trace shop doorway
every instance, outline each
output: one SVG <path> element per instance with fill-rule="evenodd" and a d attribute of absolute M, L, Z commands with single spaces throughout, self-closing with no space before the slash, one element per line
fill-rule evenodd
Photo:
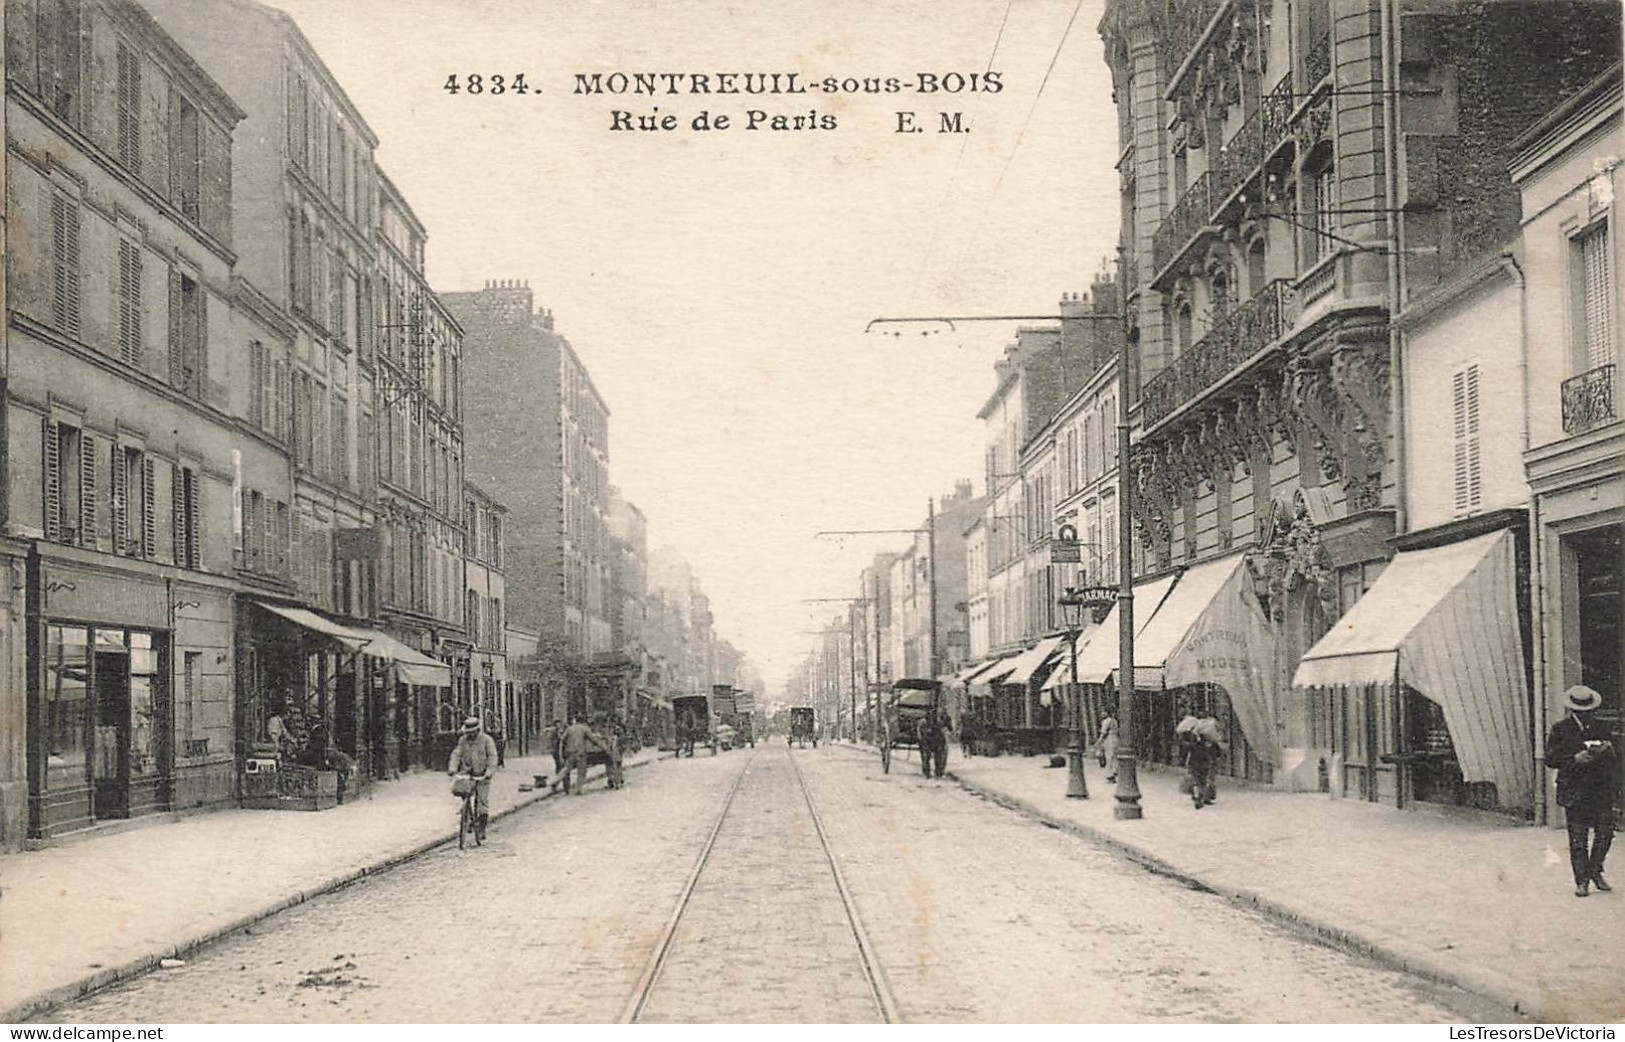
<path fill-rule="evenodd" d="M 99 632 L 93 667 L 96 725 L 93 741 L 94 816 L 98 819 L 129 817 L 132 728 L 128 659 L 125 649 L 100 646 L 105 635 Z"/>
<path fill-rule="evenodd" d="M 1575 566 L 1576 618 L 1578 634 L 1579 681 L 1600 693 L 1604 702 L 1598 716 L 1611 730 L 1614 744 L 1625 768 L 1625 743 L 1622 739 L 1622 643 L 1625 639 L 1621 616 L 1622 540 L 1619 526 L 1610 525 L 1564 538 L 1565 549 L 1572 553 Z M 1625 770 L 1619 773 L 1625 788 Z"/>

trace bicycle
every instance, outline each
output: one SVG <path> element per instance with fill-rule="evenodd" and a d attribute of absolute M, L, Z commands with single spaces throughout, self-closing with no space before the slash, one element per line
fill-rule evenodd
<path fill-rule="evenodd" d="M 475 808 L 477 787 L 478 779 L 466 772 L 455 775 L 452 794 L 461 797 L 458 840 L 460 850 L 466 849 L 468 839 L 472 834 L 476 845 L 483 845 L 486 831 L 479 824 Z"/>

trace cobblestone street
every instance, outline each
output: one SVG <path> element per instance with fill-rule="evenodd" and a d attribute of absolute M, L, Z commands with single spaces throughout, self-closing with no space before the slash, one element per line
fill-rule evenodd
<path fill-rule="evenodd" d="M 926 782 L 904 758 L 887 777 L 872 756 L 839 748 L 788 751 L 776 740 L 755 750 L 658 763 L 635 774 L 628 790 L 548 801 L 497 824 L 483 850 L 439 849 L 400 868 L 299 907 L 199 952 L 184 967 L 156 972 L 52 1014 L 54 1020 L 140 1022 L 245 1021 L 608 1021 L 620 1015 L 651 957 L 735 778 L 744 775 L 646 1003 L 643 1019 L 677 1021 L 851 1021 L 879 1016 L 790 756 L 798 762 L 904 1021 L 1437 1021 L 1459 1016 L 1500 1019 L 1505 1013 L 1308 941 L 1212 895 L 1189 889 L 942 782 Z"/>

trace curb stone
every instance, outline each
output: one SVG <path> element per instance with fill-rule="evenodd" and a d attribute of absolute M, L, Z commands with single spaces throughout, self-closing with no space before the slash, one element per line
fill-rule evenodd
<path fill-rule="evenodd" d="M 337 891 L 370 876 L 379 875 L 456 840 L 455 831 L 413 844 L 413 845 L 325 879 L 277 899 L 219 927 L 212 927 L 177 944 L 170 944 L 115 967 L 105 967 L 72 982 L 41 991 L 0 1010 L 0 1024 L 19 1024 L 66 1004 L 157 968 L 163 959 L 179 958 L 310 900 Z M 491 814 L 490 821 L 500 820 L 563 792 L 536 790 L 509 807 Z M 624 765 L 627 771 L 671 757 L 658 753 L 654 758 Z M 603 777 L 601 769 L 594 777 Z"/>
<path fill-rule="evenodd" d="M 1379 964 L 1436 983 L 1456 987 L 1509 1008 L 1513 1012 L 1544 1022 L 1551 1021 L 1544 999 L 1523 982 L 1514 981 L 1499 973 L 1470 966 L 1450 965 L 1413 942 L 1378 931 L 1339 925 L 1292 903 L 1269 897 L 1259 891 L 1222 882 L 1202 873 L 1184 869 L 1141 846 L 1093 826 L 1053 814 L 1025 800 L 963 776 L 949 768 L 944 775 L 970 793 L 1029 818 L 1109 850 L 1154 873 L 1216 895 L 1237 906 L 1248 908 L 1326 945 L 1363 956 Z M 865 749 L 851 748 L 853 752 L 873 752 Z"/>

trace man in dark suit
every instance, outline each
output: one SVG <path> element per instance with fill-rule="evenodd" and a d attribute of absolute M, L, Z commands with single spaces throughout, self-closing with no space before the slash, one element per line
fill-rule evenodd
<path fill-rule="evenodd" d="M 1603 701 L 1598 691 L 1583 685 L 1574 685 L 1565 692 L 1564 701 L 1570 716 L 1554 725 L 1546 741 L 1545 765 L 1558 771 L 1556 800 L 1564 808 L 1576 897 L 1586 897 L 1592 884 L 1600 893 L 1612 890 L 1603 875 L 1604 862 L 1610 846 L 1617 818 L 1617 800 L 1619 791 L 1618 760 L 1605 724 L 1596 717 Z"/>

